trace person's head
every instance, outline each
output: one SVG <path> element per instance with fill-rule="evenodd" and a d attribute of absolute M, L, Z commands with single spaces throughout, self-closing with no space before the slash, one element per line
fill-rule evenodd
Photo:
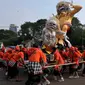
<path fill-rule="evenodd" d="M 37 48 L 38 48 L 39 45 L 36 43 L 35 43 L 31 46 Z"/>
<path fill-rule="evenodd" d="M 15 48 L 16 51 L 20 51 L 20 47 L 17 45 Z"/>
<path fill-rule="evenodd" d="M 7 51 L 8 53 L 12 53 L 12 49 L 10 48 L 8 48 Z"/>
<path fill-rule="evenodd" d="M 68 51 L 69 51 L 69 48 L 67 46 L 65 50 Z"/>
<path fill-rule="evenodd" d="M 70 52 L 73 51 L 75 51 L 75 47 L 73 46 L 72 46 L 69 48 Z"/>
<path fill-rule="evenodd" d="M 52 47 L 52 54 L 58 49 L 56 47 Z"/>
<path fill-rule="evenodd" d="M 64 1 L 62 1 L 58 3 L 56 7 L 58 15 L 63 14 L 65 15 L 66 14 L 70 11 L 70 8 L 68 2 Z"/>

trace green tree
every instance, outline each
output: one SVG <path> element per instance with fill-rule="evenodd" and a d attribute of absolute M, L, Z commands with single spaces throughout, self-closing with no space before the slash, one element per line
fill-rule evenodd
<path fill-rule="evenodd" d="M 84 25 L 81 24 L 77 17 L 74 17 L 72 21 L 72 29 L 71 27 L 72 32 L 70 38 L 71 43 L 74 45 L 81 45 L 82 43 L 82 30 L 83 32 L 82 27 Z"/>
<path fill-rule="evenodd" d="M 0 42 L 3 42 L 6 46 L 9 45 L 14 44 L 12 45 L 16 44 L 13 42 L 17 40 L 17 34 L 15 32 L 8 30 L 1 29 L 0 32 Z"/>
<path fill-rule="evenodd" d="M 35 22 L 25 22 L 25 23 L 21 25 L 21 31 L 20 29 L 18 33 L 19 39 L 21 39 L 22 41 L 27 40 L 34 39 L 34 40 L 42 38 L 41 37 L 42 29 L 44 28 L 46 21 L 46 19 L 41 19 Z"/>

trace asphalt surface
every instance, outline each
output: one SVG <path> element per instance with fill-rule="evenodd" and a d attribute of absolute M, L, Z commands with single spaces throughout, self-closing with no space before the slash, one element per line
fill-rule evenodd
<path fill-rule="evenodd" d="M 85 77 L 80 76 L 80 78 L 76 79 L 70 79 L 68 78 L 68 74 L 64 74 L 65 81 L 63 82 L 59 82 L 54 80 L 52 76 L 50 76 L 48 77 L 51 82 L 51 84 L 49 85 L 85 85 Z M 6 80 L 5 76 L 4 73 L 5 75 L 5 70 L 1 69 L 0 70 L 0 85 L 25 85 L 25 83 L 27 79 L 27 73 L 25 73 L 21 68 L 20 71 L 20 78 L 23 79 L 21 82 L 10 81 Z"/>

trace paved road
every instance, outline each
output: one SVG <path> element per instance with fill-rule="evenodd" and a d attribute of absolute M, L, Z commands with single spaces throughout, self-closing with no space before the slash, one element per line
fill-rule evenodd
<path fill-rule="evenodd" d="M 81 77 L 81 75 L 79 79 L 68 79 L 68 76 L 63 76 L 65 77 L 65 81 L 63 82 L 58 82 L 52 79 L 54 78 L 50 77 L 49 78 L 51 82 L 51 85 L 85 85 L 85 77 Z M 21 78 L 23 78 L 23 81 L 22 82 L 8 81 L 5 79 L 4 72 L 5 74 L 4 70 L 0 70 L 0 85 L 25 85 L 25 82 L 27 78 L 27 74 L 25 73 L 21 70 L 21 74 L 20 72 Z"/>

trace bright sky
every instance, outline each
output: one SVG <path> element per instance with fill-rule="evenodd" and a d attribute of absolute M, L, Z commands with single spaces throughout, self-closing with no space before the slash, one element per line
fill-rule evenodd
<path fill-rule="evenodd" d="M 8 26 L 11 24 L 17 24 L 15 25 L 19 26 L 24 23 L 24 22 L 29 21 L 33 22 L 38 20 L 39 19 L 47 19 L 51 16 L 53 15 L 51 14 L 56 14 L 56 4 L 60 1 L 62 0 L 0 0 L 0 26 Z M 78 18 L 82 24 L 85 24 L 85 18 L 84 20 L 85 16 L 85 7 L 84 3 L 85 5 L 85 0 L 73 0 L 74 5 L 75 4 L 78 4 L 83 6 L 82 10 L 77 14 L 74 16 L 78 17 Z M 71 0 L 64 0 L 66 1 L 70 1 L 71 3 Z M 7 28 L 5 27 L 4 27 L 5 29 Z M 1 30 L 1 27 L 0 28 Z"/>

